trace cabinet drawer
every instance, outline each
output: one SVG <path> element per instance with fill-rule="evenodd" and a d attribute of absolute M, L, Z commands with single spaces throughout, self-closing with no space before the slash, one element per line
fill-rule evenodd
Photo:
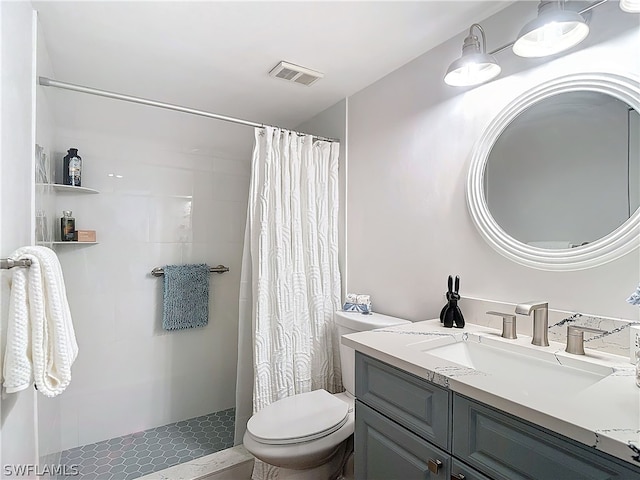
<path fill-rule="evenodd" d="M 357 400 L 356 405 L 355 452 L 355 480 L 449 480 L 450 474 L 450 455 L 443 451 Z"/>
<path fill-rule="evenodd" d="M 453 398 L 453 430 L 452 453 L 472 467 L 496 480 L 547 480 L 551 479 L 574 480 L 628 480 L 640 478 L 640 470 L 632 466 L 627 466 L 613 457 L 586 448 L 570 440 L 539 428 L 510 415 L 496 411 L 492 408 L 455 394 Z"/>
<path fill-rule="evenodd" d="M 356 397 L 367 405 L 380 412 L 427 440 L 449 451 L 449 427 L 450 411 L 449 404 L 450 392 L 445 389 L 360 353 L 356 351 Z"/>
<path fill-rule="evenodd" d="M 451 474 L 450 479 L 453 480 L 491 480 L 490 478 L 482 474 L 455 458 L 452 458 Z"/>

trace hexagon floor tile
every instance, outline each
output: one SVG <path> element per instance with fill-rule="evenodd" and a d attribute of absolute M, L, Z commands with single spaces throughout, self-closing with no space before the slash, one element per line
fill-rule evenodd
<path fill-rule="evenodd" d="M 67 465 L 67 471 L 78 470 L 78 476 L 58 476 L 57 480 L 129 480 L 216 452 L 233 446 L 235 423 L 235 409 L 232 408 L 210 414 L 103 441 L 90 445 L 86 445 L 61 452 L 61 465 Z"/>

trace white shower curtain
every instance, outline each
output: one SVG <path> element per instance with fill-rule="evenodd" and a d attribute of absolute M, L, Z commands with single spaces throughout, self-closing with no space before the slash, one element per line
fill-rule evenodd
<path fill-rule="evenodd" d="M 279 399 L 299 393 L 322 388 L 332 392 L 342 391 L 339 356 L 339 338 L 333 327 L 333 312 L 340 308 L 340 275 L 338 267 L 338 142 L 313 141 L 311 136 L 274 128 L 256 128 L 241 278 L 238 372 L 236 414 L 236 444 L 240 443 L 247 421 L 251 414 Z"/>

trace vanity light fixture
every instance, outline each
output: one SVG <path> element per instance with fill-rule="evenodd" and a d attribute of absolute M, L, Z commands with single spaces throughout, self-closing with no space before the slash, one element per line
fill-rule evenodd
<path fill-rule="evenodd" d="M 468 86 L 477 85 L 493 78 L 500 74 L 501 69 L 494 57 L 486 53 L 486 40 L 484 31 L 479 24 L 472 24 L 469 30 L 469 34 L 464 40 L 462 50 L 462 56 L 450 65 L 444 78 L 445 83 L 452 86 Z M 472 34 L 475 27 L 480 34 L 482 41 L 482 49 L 477 35 Z"/>
<path fill-rule="evenodd" d="M 577 12 L 565 9 L 565 0 L 541 1 L 538 6 L 538 14 L 537 18 L 527 23 L 521 30 L 513 47 L 513 52 L 522 57 L 542 57 L 556 54 L 577 45 L 585 39 L 590 31 L 584 17 Z"/>
<path fill-rule="evenodd" d="M 445 83 L 452 86 L 470 86 L 477 85 L 492 79 L 501 72 L 501 68 L 493 56 L 510 48 L 516 54 L 523 57 L 541 57 L 558 53 L 580 43 L 590 32 L 584 14 L 610 0 L 597 0 L 577 11 L 565 9 L 566 0 L 539 1 L 537 18 L 527 23 L 515 40 L 487 53 L 485 34 L 480 24 L 473 24 L 464 42 L 461 57 L 450 65 L 444 79 Z M 640 13 L 640 0 L 619 0 L 620 9 L 629 13 Z M 478 38 L 473 33 L 474 27 L 478 30 L 482 39 L 482 50 Z M 577 2 L 569 2 L 573 5 Z"/>
<path fill-rule="evenodd" d="M 630 13 L 640 13 L 640 0 L 620 0 L 619 5 L 621 9 L 625 12 Z"/>

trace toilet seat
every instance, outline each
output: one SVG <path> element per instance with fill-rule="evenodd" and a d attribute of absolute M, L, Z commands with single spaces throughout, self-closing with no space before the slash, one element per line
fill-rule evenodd
<path fill-rule="evenodd" d="M 315 390 L 315 391 L 299 394 L 282 399 L 266 407 L 251 417 L 247 425 L 247 431 L 257 442 L 273 445 L 287 445 L 305 442 L 324 437 L 338 430 L 347 422 L 349 414 L 349 405 L 324 390 Z"/>

